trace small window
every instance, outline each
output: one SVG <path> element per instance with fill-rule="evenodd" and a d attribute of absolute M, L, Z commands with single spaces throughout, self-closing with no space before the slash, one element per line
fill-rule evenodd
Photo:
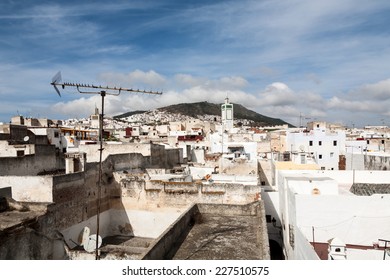
<path fill-rule="evenodd" d="M 24 155 L 24 150 L 21 150 L 17 151 L 17 157 L 23 157 Z"/>
<path fill-rule="evenodd" d="M 321 154 L 317 157 L 320 159 L 322 159 L 322 154 Z"/>
<path fill-rule="evenodd" d="M 309 146 L 313 146 L 313 141 L 309 141 Z"/>
<path fill-rule="evenodd" d="M 333 146 L 337 146 L 337 141 L 335 139 L 333 142 Z"/>
<path fill-rule="evenodd" d="M 317 128 L 319 128 L 319 124 L 317 124 Z"/>
<path fill-rule="evenodd" d="M 367 144 L 370 144 L 370 140 L 367 140 Z"/>
<path fill-rule="evenodd" d="M 54 137 L 57 138 L 59 137 L 59 135 L 58 131 L 55 131 L 54 133 Z"/>
<path fill-rule="evenodd" d="M 271 215 L 266 215 L 266 221 L 267 223 L 271 223 Z"/>
<path fill-rule="evenodd" d="M 382 144 L 385 144 L 385 140 L 381 140 Z"/>
<path fill-rule="evenodd" d="M 335 251 L 336 252 L 341 252 L 341 249 L 340 248 L 336 248 Z"/>
<path fill-rule="evenodd" d="M 334 153 L 332 151 L 330 154 L 330 157 L 333 157 L 334 155 Z"/>
<path fill-rule="evenodd" d="M 326 170 L 326 168 L 325 167 L 321 167 L 321 170 Z"/>
<path fill-rule="evenodd" d="M 322 141 L 319 141 L 318 144 L 320 147 L 322 145 Z"/>

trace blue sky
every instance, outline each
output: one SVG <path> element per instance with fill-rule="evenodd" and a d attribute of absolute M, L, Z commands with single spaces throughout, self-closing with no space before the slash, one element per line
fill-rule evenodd
<path fill-rule="evenodd" d="M 324 120 L 352 126 L 390 124 L 390 1 L 331 0 L 323 1 L 274 0 L 210 1 L 139 0 L 81 1 L 2 0 L 0 6 L 0 122 L 8 122 L 13 115 L 21 114 L 27 117 L 67 118 L 86 117 L 93 112 L 95 105 L 100 107 L 100 96 L 80 95 L 73 89 L 66 89 L 60 99 L 50 84 L 51 78 L 60 70 L 65 81 L 100 84 L 163 91 L 161 96 L 127 93 L 123 93 L 118 97 L 107 97 L 105 103 L 108 116 L 129 111 L 151 109 L 178 103 L 205 101 L 221 103 L 227 95 L 232 102 L 241 104 L 261 114 L 282 119 L 298 126 L 300 113 L 309 120 Z"/>

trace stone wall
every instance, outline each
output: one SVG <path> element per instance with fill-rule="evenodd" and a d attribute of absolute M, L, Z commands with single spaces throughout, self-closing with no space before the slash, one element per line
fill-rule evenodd
<path fill-rule="evenodd" d="M 133 205 L 138 207 L 141 205 L 154 205 L 160 207 L 185 207 L 195 203 L 244 204 L 255 201 L 260 199 L 261 187 L 257 185 L 247 185 L 236 183 L 214 183 L 204 184 L 200 181 L 192 182 L 171 182 L 155 180 L 149 181 L 142 177 L 136 177 L 128 175 L 115 173 L 115 177 L 122 190 L 121 194 L 123 203 L 130 206 Z"/>
<path fill-rule="evenodd" d="M 60 170 L 65 169 L 65 161 L 62 155 L 56 149 L 54 145 L 35 145 L 35 155 L 27 155 L 20 157 L 9 157 L 1 158 L 0 163 L 0 176 L 32 176 L 51 171 Z"/>
<path fill-rule="evenodd" d="M 386 170 L 390 170 L 390 157 L 388 156 L 379 156 L 365 155 L 364 158 L 364 169 L 367 170 L 381 170 L 385 171 Z"/>
<path fill-rule="evenodd" d="M 48 237 L 30 228 L 23 228 L 16 234 L 11 234 L 7 237 L 1 238 L 0 247 L 0 260 L 37 260 L 66 259 L 67 257 L 63 241 L 61 237 Z"/>
<path fill-rule="evenodd" d="M 53 202 L 53 176 L 0 176 L 0 189 L 4 188 L 11 187 L 12 198 L 18 201 L 33 202 Z"/>
<path fill-rule="evenodd" d="M 130 164 L 126 160 L 126 155 L 140 154 L 143 160 L 136 162 L 132 159 L 133 168 L 157 167 L 164 168 L 170 168 L 179 165 L 183 162 L 183 151 L 180 149 L 167 149 L 162 145 L 147 143 L 148 144 L 136 143 L 127 143 L 125 144 L 104 144 L 103 148 L 104 148 L 102 157 L 103 161 L 109 162 L 110 157 L 116 160 L 115 161 L 116 165 L 123 164 L 124 168 L 126 168 L 126 164 Z M 80 152 L 85 152 L 87 155 L 87 163 L 99 162 L 99 145 L 79 145 Z M 121 163 L 117 163 L 118 160 Z"/>
<path fill-rule="evenodd" d="M 142 257 L 143 260 L 149 260 L 170 259 L 175 255 L 176 251 L 180 246 L 195 223 L 201 222 L 202 218 L 202 214 L 207 214 L 225 216 L 256 216 L 258 223 L 254 230 L 253 234 L 256 234 L 257 243 L 262 244 L 262 247 L 261 255 L 266 259 L 270 259 L 268 237 L 266 224 L 265 221 L 265 212 L 262 200 L 257 202 L 243 205 L 230 205 L 208 204 L 196 204 L 191 207 L 178 218 L 165 232 L 150 245 L 149 249 Z"/>

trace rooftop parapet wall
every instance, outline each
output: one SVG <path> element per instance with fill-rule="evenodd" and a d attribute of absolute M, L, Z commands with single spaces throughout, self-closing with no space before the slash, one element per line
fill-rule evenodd
<path fill-rule="evenodd" d="M 125 175 L 116 174 L 115 178 L 121 186 L 122 192 L 122 200 L 128 203 L 144 204 L 147 205 L 151 203 L 159 205 L 162 207 L 167 206 L 187 206 L 193 203 L 217 203 L 221 204 L 225 203 L 246 204 L 260 199 L 261 188 L 257 185 L 249 185 L 226 183 L 222 183 L 204 184 L 200 181 L 192 182 L 171 182 L 156 180 L 149 181 L 142 178 L 136 180 Z"/>
<path fill-rule="evenodd" d="M 390 170 L 390 156 L 381 156 L 365 155 L 364 158 L 364 168 L 367 170 L 382 170 L 387 171 L 385 170 Z"/>
<path fill-rule="evenodd" d="M 4 188 L 11 187 L 12 198 L 17 201 L 32 202 L 53 202 L 53 177 L 49 176 L 0 176 L 0 188 Z"/>
<path fill-rule="evenodd" d="M 49 145 L 35 145 L 35 155 L 28 155 L 20 157 L 11 157 L 1 158 L 0 163 L 0 176 L 30 176 L 36 175 L 43 172 L 59 170 L 60 169 L 65 169 L 65 162 L 57 152 L 55 146 Z"/>
<path fill-rule="evenodd" d="M 143 155 L 143 162 L 135 162 L 132 158 L 133 168 L 159 167 L 162 168 L 171 168 L 178 165 L 183 162 L 183 155 L 181 149 L 165 149 L 163 145 L 136 143 L 130 143 L 128 144 L 119 144 L 109 145 L 105 144 L 102 157 L 102 161 L 107 161 L 111 156 L 115 160 L 115 164 L 119 165 L 118 161 L 122 160 L 127 156 L 138 154 Z M 85 152 L 87 155 L 87 162 L 90 163 L 99 162 L 99 145 L 80 145 L 79 148 L 80 152 Z M 126 165 L 132 162 L 122 162 L 125 170 Z"/>
<path fill-rule="evenodd" d="M 104 148 L 102 156 L 104 162 L 110 155 L 125 154 L 139 153 L 146 157 L 151 156 L 151 144 L 133 143 L 129 143 L 127 144 L 116 144 L 112 145 L 104 144 L 103 148 Z M 79 145 L 79 151 L 87 153 L 87 162 L 99 162 L 99 151 L 98 153 L 99 145 L 97 144 L 95 145 Z"/>
<path fill-rule="evenodd" d="M 265 212 L 262 200 L 254 203 L 243 205 L 227 205 L 205 204 L 197 204 L 192 206 L 184 213 L 162 234 L 151 245 L 149 250 L 141 258 L 145 260 L 168 259 L 172 259 L 181 247 L 185 241 L 194 242 L 200 242 L 197 238 L 191 241 L 195 237 L 188 235 L 191 230 L 199 224 L 199 227 L 206 228 L 201 238 L 207 241 L 203 243 L 204 259 L 245 259 L 253 259 L 253 253 L 254 251 L 257 259 L 270 259 L 269 247 L 267 229 L 265 221 Z M 255 241 L 250 244 L 252 252 L 247 251 L 245 242 L 239 241 L 240 246 L 234 250 L 230 250 L 231 245 L 232 231 L 243 230 L 250 237 L 251 241 L 247 240 L 247 242 Z M 239 228 L 226 217 L 231 217 L 238 218 L 247 220 L 249 226 L 240 225 L 244 228 Z M 220 219 L 224 220 L 225 225 L 223 229 L 213 227 L 213 219 Z M 200 250 L 194 245 L 193 249 L 183 249 L 189 251 L 190 255 L 197 254 Z M 209 246 L 215 238 L 219 240 Z M 211 227 L 207 232 L 207 224 L 211 224 L 208 227 Z M 225 233 L 226 237 L 222 237 Z"/>

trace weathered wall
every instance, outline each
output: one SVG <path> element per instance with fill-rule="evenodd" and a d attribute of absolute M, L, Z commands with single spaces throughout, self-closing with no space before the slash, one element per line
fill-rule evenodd
<path fill-rule="evenodd" d="M 9 145 L 8 141 L 0 141 L 0 158 L 14 157 L 18 157 L 17 152 L 22 151 L 23 151 L 24 155 L 31 155 L 35 154 L 35 145 L 33 144 L 25 144 L 13 145 Z"/>
<path fill-rule="evenodd" d="M 165 208 L 161 207 L 152 209 L 135 209 L 129 208 L 123 205 L 124 209 L 111 209 L 110 212 L 111 213 L 110 228 L 112 235 L 125 235 L 124 229 L 131 229 L 131 235 L 150 238 L 157 238 L 183 213 L 184 209 L 172 208 Z"/>
<path fill-rule="evenodd" d="M 0 261 L 5 259 L 12 260 L 49 259 L 67 259 L 65 244 L 62 235 L 54 231 L 49 234 L 42 231 L 40 221 L 45 218 L 48 204 L 44 203 L 18 202 L 8 197 L 5 212 L 1 213 L 0 234 Z"/>
<path fill-rule="evenodd" d="M 89 227 L 90 231 L 90 235 L 96 234 L 97 224 L 97 216 L 95 215 L 86 220 L 79 222 L 81 223 L 74 224 L 67 228 L 61 230 L 61 233 L 64 237 L 64 239 L 68 247 L 72 249 L 81 243 L 81 238 L 84 227 Z M 99 234 L 102 238 L 111 235 L 110 226 L 110 211 L 106 211 L 99 214 L 99 223 L 100 227 Z"/>
<path fill-rule="evenodd" d="M 390 170 L 390 157 L 388 156 L 379 156 L 365 155 L 364 158 L 364 169 L 367 170 Z"/>
<path fill-rule="evenodd" d="M 134 143 L 118 144 L 108 144 L 104 143 L 103 147 L 104 149 L 102 155 L 103 161 L 111 155 L 122 154 L 126 154 L 139 153 L 146 157 L 151 156 L 151 144 Z M 79 148 L 80 152 L 84 152 L 87 153 L 87 162 L 99 162 L 99 152 L 98 150 L 100 146 L 97 144 L 95 145 L 80 145 Z"/>
<path fill-rule="evenodd" d="M 35 145 L 35 155 L 28 155 L 21 157 L 11 157 L 1 158 L 0 163 L 0 176 L 23 176 L 36 175 L 42 172 L 52 171 L 60 169 L 65 169 L 65 162 L 62 155 L 57 152 L 55 146 L 51 145 Z"/>
<path fill-rule="evenodd" d="M 258 163 L 258 173 L 260 184 L 263 185 L 270 186 L 272 181 L 272 171 L 271 160 L 259 160 Z"/>
<path fill-rule="evenodd" d="M 259 202 L 243 205 L 228 205 L 206 204 L 196 204 L 192 206 L 186 211 L 165 231 L 150 246 L 148 251 L 140 259 L 147 260 L 170 259 L 175 253 L 175 249 L 177 249 L 185 238 L 192 227 L 196 223 L 198 218 L 204 213 L 216 215 L 229 216 L 233 216 L 237 215 L 244 216 L 257 216 L 259 217 L 258 221 L 259 223 L 254 232 L 261 243 L 267 245 L 263 247 L 262 255 L 269 259 L 268 235 L 266 230 L 264 206 L 261 200 Z"/>
<path fill-rule="evenodd" d="M 0 260 L 37 260 L 66 259 L 66 253 L 63 241 L 61 237 L 49 237 L 29 228 L 25 228 L 17 233 L 1 238 L 0 247 Z"/>
<path fill-rule="evenodd" d="M 153 242 L 150 246 L 151 249 L 146 252 L 140 259 L 147 260 L 154 260 L 169 259 L 173 256 L 175 252 L 172 252 L 172 248 L 177 248 L 179 244 L 183 241 L 183 239 L 188 233 L 192 226 L 195 222 L 194 218 L 199 212 L 197 205 L 191 207 L 184 213 L 170 226 L 164 231 L 160 237 Z"/>
<path fill-rule="evenodd" d="M 238 159 L 230 160 L 223 158 L 222 157 L 223 162 L 220 166 L 222 170 L 222 173 L 229 174 L 245 175 L 250 174 L 257 174 L 258 172 L 257 160 L 253 160 L 249 161 Z"/>
<path fill-rule="evenodd" d="M 145 144 L 139 143 L 128 143 L 124 144 L 104 144 L 103 148 L 104 148 L 102 156 L 103 162 L 112 157 L 116 160 L 121 160 L 121 158 L 116 156 L 122 155 L 122 159 L 127 155 L 141 154 L 143 157 L 142 163 L 137 168 L 145 168 L 146 166 L 150 167 L 171 168 L 178 165 L 183 162 L 183 153 L 181 149 L 167 149 L 162 145 L 146 143 Z M 80 152 L 87 152 L 87 163 L 99 162 L 99 145 L 79 145 Z M 136 168 L 138 163 L 134 162 L 133 166 Z"/>
<path fill-rule="evenodd" d="M 53 176 L 0 176 L 0 188 L 12 187 L 12 198 L 18 201 L 35 202 L 53 202 Z"/>
<path fill-rule="evenodd" d="M 261 190 L 260 186 L 254 185 L 245 185 L 237 183 L 221 183 L 203 184 L 200 182 L 181 182 L 149 181 L 139 177 L 138 178 L 130 177 L 125 174 L 116 173 L 115 177 L 122 190 L 122 198 L 123 204 L 131 206 L 132 205 L 138 207 L 141 205 L 156 205 L 162 207 L 184 207 L 189 205 L 195 203 L 244 204 L 260 199 L 260 194 Z"/>

